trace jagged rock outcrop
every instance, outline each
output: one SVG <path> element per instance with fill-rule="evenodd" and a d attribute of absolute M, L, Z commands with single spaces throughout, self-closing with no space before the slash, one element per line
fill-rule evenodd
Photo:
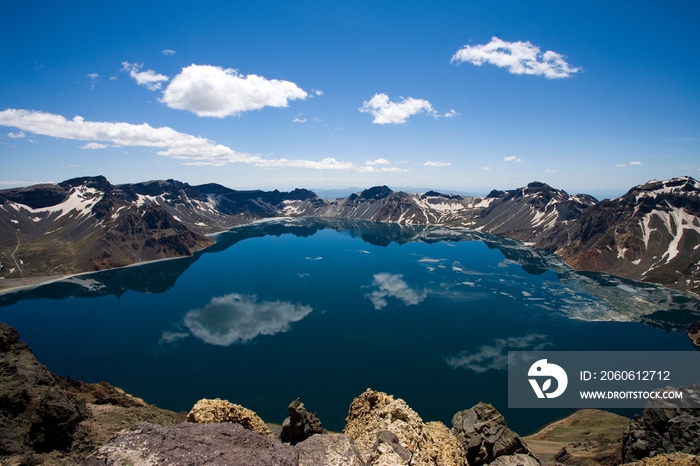
<path fill-rule="evenodd" d="M 695 346 L 700 346 L 700 321 L 695 321 L 689 325 L 686 329 L 687 334 Z"/>
<path fill-rule="evenodd" d="M 163 426 L 142 422 L 122 431 L 84 461 L 82 466 L 117 465 L 135 464 L 141 466 L 171 464 L 183 465 L 188 464 L 263 466 L 275 465 L 284 466 L 298 466 L 300 456 L 294 447 L 284 444 L 273 436 L 260 434 L 235 423 L 212 423 L 206 424 L 184 423 L 173 426 Z"/>
<path fill-rule="evenodd" d="M 520 453 L 512 455 L 500 456 L 490 463 L 491 466 L 539 466 L 540 462 L 532 456 Z"/>
<path fill-rule="evenodd" d="M 259 433 L 263 435 L 272 435 L 272 433 L 262 419 L 253 411 L 244 407 L 216 398 L 218 399 L 202 399 L 197 402 L 190 411 L 187 416 L 187 421 L 193 423 L 233 423 L 242 425 L 245 428 Z"/>
<path fill-rule="evenodd" d="M 534 458 L 524 441 L 514 432 L 507 427 L 504 418 L 491 404 L 480 403 L 471 408 L 456 413 L 452 420 L 452 433 L 461 443 L 466 453 L 467 460 L 470 466 L 479 466 L 491 463 L 496 459 L 502 456 L 508 456 L 518 454 L 523 454 Z"/>
<path fill-rule="evenodd" d="M 304 405 L 298 397 L 288 406 L 289 416 L 283 422 L 280 438 L 283 442 L 294 444 L 305 440 L 315 434 L 323 434 L 324 430 L 318 416 L 307 411 Z"/>
<path fill-rule="evenodd" d="M 349 437 L 343 434 L 332 433 L 334 434 L 325 434 L 313 435 L 304 441 L 297 444 L 296 448 L 299 454 L 299 466 L 317 466 L 321 465 L 336 466 L 365 466 L 365 463 L 353 440 Z"/>
<path fill-rule="evenodd" d="M 358 449 L 367 462 L 367 466 L 412 464 L 417 465 L 466 466 L 466 460 L 462 447 L 454 437 L 442 435 L 433 423 L 431 427 L 426 426 L 418 414 L 414 411 L 401 399 L 396 399 L 390 395 L 368 389 L 350 404 L 344 433 L 355 440 Z"/>
<path fill-rule="evenodd" d="M 84 401 L 60 389 L 54 376 L 41 364 L 35 358 L 26 343 L 20 341 L 18 332 L 7 324 L 0 323 L 0 455 L 18 454 L 30 451 L 43 453 L 55 450 L 66 450 L 70 448 L 75 438 L 79 423 L 88 417 L 88 411 Z"/>
<path fill-rule="evenodd" d="M 641 418 L 635 417 L 623 436 L 623 462 L 631 462 L 662 454 L 667 454 L 679 452 L 696 455 L 700 454 L 700 409 L 687 407 L 700 405 L 700 384 L 674 390 L 683 390 L 683 399 L 670 401 L 660 400 L 651 401 L 646 405 Z"/>

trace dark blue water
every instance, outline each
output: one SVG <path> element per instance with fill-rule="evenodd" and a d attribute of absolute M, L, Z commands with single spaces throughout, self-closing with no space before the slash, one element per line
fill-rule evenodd
<path fill-rule="evenodd" d="M 554 256 L 538 252 L 514 241 L 472 232 L 431 227 L 413 228 L 367 223 L 300 219 L 254 224 L 220 235 L 215 246 L 193 257 L 82 276 L 34 289 L 0 296 L 0 319 L 17 328 L 39 360 L 53 372 L 91 382 L 104 380 L 163 408 L 188 411 L 199 398 L 224 398 L 252 409 L 268 422 L 281 422 L 287 415 L 287 404 L 299 396 L 330 430 L 341 430 L 351 400 L 369 387 L 401 397 L 426 420 L 441 420 L 449 425 L 453 413 L 483 401 L 494 404 L 515 431 L 526 434 L 567 413 L 559 410 L 507 409 L 506 358 L 508 349 L 587 350 L 693 350 L 682 328 L 699 317 L 697 301 L 662 288 L 603 275 L 573 273 Z"/>

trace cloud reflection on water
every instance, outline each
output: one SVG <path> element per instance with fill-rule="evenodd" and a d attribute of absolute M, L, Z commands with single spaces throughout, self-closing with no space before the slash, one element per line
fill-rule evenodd
<path fill-rule="evenodd" d="M 381 309 L 387 305 L 386 297 L 393 297 L 401 300 L 407 305 L 416 305 L 422 302 L 426 298 L 427 294 L 426 290 L 421 291 L 417 291 L 411 288 L 403 279 L 403 275 L 399 274 L 380 273 L 374 275 L 373 285 L 380 288 L 365 296 L 370 299 L 377 310 Z"/>
<path fill-rule="evenodd" d="M 515 350 L 530 349 L 534 351 L 539 351 L 552 344 L 545 341 L 546 335 L 530 334 L 522 337 L 510 337 L 506 339 L 495 339 L 492 345 L 485 345 L 479 348 L 477 352 L 462 351 L 457 356 L 450 356 L 445 359 L 446 363 L 454 368 L 464 368 L 472 371 L 478 374 L 485 372 L 491 369 L 498 370 L 505 370 L 508 366 L 508 350 Z"/>
<path fill-rule="evenodd" d="M 202 308 L 192 310 L 186 313 L 183 319 L 184 324 L 194 336 L 212 345 L 223 346 L 250 342 L 259 335 L 272 335 L 282 332 L 287 332 L 290 328 L 290 324 L 301 320 L 312 312 L 313 308 L 309 306 L 282 301 L 258 301 L 256 295 L 244 295 L 236 293 L 212 298 L 210 302 Z M 164 332 L 161 341 L 175 341 L 182 335 L 171 332 Z"/>

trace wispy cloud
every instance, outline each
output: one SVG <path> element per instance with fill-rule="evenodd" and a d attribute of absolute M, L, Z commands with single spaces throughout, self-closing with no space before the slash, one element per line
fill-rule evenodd
<path fill-rule="evenodd" d="M 541 52 L 540 48 L 529 42 L 506 42 L 494 36 L 488 44 L 471 46 L 465 46 L 454 54 L 451 60 L 452 63 L 468 62 L 478 66 L 488 63 L 507 69 L 511 74 L 523 74 L 543 76 L 548 79 L 566 78 L 582 69 L 578 67 L 571 67 L 565 60 L 565 56 L 552 51 Z"/>
<path fill-rule="evenodd" d="M 308 120 L 299 118 L 302 115 L 300 114 L 296 116 L 295 116 L 292 122 L 297 123 L 304 123 Z"/>
<path fill-rule="evenodd" d="M 546 169 L 546 173 L 556 173 L 556 170 L 552 169 Z"/>
<path fill-rule="evenodd" d="M 490 167 L 488 166 L 484 166 L 480 168 L 482 169 L 481 170 L 489 171 L 490 169 Z"/>
<path fill-rule="evenodd" d="M 538 351 L 552 344 L 543 341 L 546 337 L 545 335 L 533 334 L 522 337 L 510 337 L 506 339 L 497 339 L 490 345 L 481 346 L 478 351 L 474 352 L 464 351 L 455 356 L 450 356 L 445 359 L 446 363 L 454 368 L 462 368 L 470 370 L 478 374 L 492 369 L 497 370 L 503 370 L 507 369 L 508 363 L 508 350 L 520 350 L 528 348 L 534 351 Z"/>
<path fill-rule="evenodd" d="M 255 295 L 244 295 L 233 293 L 223 296 L 213 298 L 205 307 L 190 311 L 185 315 L 183 320 L 185 325 L 194 336 L 212 345 L 223 346 L 249 342 L 260 335 L 273 335 L 277 333 L 289 331 L 291 323 L 300 321 L 314 310 L 310 306 L 281 301 L 258 301 Z"/>
<path fill-rule="evenodd" d="M 615 165 L 616 168 L 623 168 L 629 166 L 638 166 L 643 164 L 639 161 L 633 161 L 626 164 L 624 163 Z"/>
<path fill-rule="evenodd" d="M 7 126 L 40 135 L 64 139 L 106 142 L 120 146 L 137 146 L 161 148 L 157 155 L 184 160 L 186 165 L 201 166 L 221 166 L 233 163 L 243 163 L 265 168 L 289 167 L 318 170 L 343 170 L 361 172 L 374 172 L 374 168 L 370 166 L 358 166 L 351 162 L 339 161 L 334 158 L 325 158 L 319 161 L 279 158 L 281 159 L 265 159 L 260 156 L 235 151 L 228 147 L 205 138 L 179 132 L 167 127 L 152 127 L 146 123 L 134 124 L 119 122 L 102 122 L 86 121 L 79 115 L 68 121 L 64 116 L 44 112 L 16 109 L 7 109 L 0 112 L 0 126 Z M 394 167 L 388 168 L 380 171 L 393 171 Z"/>
<path fill-rule="evenodd" d="M 153 91 L 160 89 L 163 82 L 168 81 L 169 77 L 165 75 L 159 74 L 152 70 L 148 70 L 141 72 L 140 70 L 144 64 L 132 63 L 126 62 L 122 62 L 122 71 L 129 72 L 129 75 L 140 85 L 142 85 Z"/>
<path fill-rule="evenodd" d="M 26 137 L 23 131 L 19 131 L 18 133 L 9 132 L 8 135 L 9 138 L 16 139 L 24 138 Z"/>
<path fill-rule="evenodd" d="M 320 90 L 312 89 L 312 92 L 317 96 L 322 96 L 324 95 L 324 91 Z"/>
<path fill-rule="evenodd" d="M 365 297 L 370 299 L 374 306 L 377 310 L 381 309 L 388 304 L 386 297 L 393 297 L 402 301 L 407 305 L 416 305 L 423 301 L 427 295 L 427 291 L 417 291 L 410 287 L 403 279 L 403 275 L 399 274 L 384 273 L 374 274 L 373 285 L 379 288 Z"/>
<path fill-rule="evenodd" d="M 513 162 L 518 163 L 523 162 L 522 159 L 519 158 L 515 156 L 507 156 L 509 157 L 504 157 L 504 159 L 503 160 L 507 162 Z"/>
<path fill-rule="evenodd" d="M 90 142 L 80 147 L 83 149 L 93 150 L 100 149 L 104 149 L 109 147 L 108 145 L 94 142 Z"/>
<path fill-rule="evenodd" d="M 201 117 L 219 117 L 236 116 L 243 112 L 261 109 L 265 107 L 287 107 L 289 100 L 306 99 L 308 94 L 293 82 L 266 78 L 252 74 L 245 76 L 232 69 L 225 69 L 217 66 L 193 64 L 181 70 L 180 74 L 174 77 L 165 90 L 160 101 L 171 108 L 189 111 Z"/>
<path fill-rule="evenodd" d="M 638 165 L 642 165 L 642 163 L 638 161 L 632 161 L 634 162 L 630 162 L 629 165 L 634 166 Z"/>
<path fill-rule="evenodd" d="M 449 162 L 432 161 L 428 161 L 424 163 L 424 166 L 431 167 L 440 167 L 451 166 L 451 163 Z"/>
<path fill-rule="evenodd" d="M 162 52 L 163 54 L 167 56 L 174 55 L 176 52 L 174 50 L 170 49 L 164 49 Z"/>
<path fill-rule="evenodd" d="M 432 116 L 436 115 L 435 111 L 427 100 L 421 99 L 415 99 L 411 97 L 403 99 L 399 102 L 391 102 L 387 94 L 376 94 L 368 101 L 364 101 L 362 107 L 358 110 L 364 113 L 368 113 L 374 116 L 373 123 L 382 125 L 387 124 L 402 124 L 406 122 L 409 117 L 421 113 L 427 113 Z"/>
<path fill-rule="evenodd" d="M 461 114 L 452 109 L 451 110 L 443 115 L 444 117 L 449 118 L 458 116 Z"/>
<path fill-rule="evenodd" d="M 99 81 L 98 78 L 101 76 L 97 73 L 91 73 L 86 75 L 86 77 L 90 79 L 90 89 L 92 90 Z"/>

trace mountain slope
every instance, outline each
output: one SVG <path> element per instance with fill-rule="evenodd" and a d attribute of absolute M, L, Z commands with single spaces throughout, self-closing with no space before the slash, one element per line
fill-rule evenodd
<path fill-rule="evenodd" d="M 665 181 L 652 181 L 633 188 L 620 198 L 612 200 L 606 200 L 585 210 L 576 221 L 557 225 L 537 242 L 535 246 L 554 251 L 576 270 L 602 271 L 635 279 L 663 284 L 676 289 L 700 293 L 700 273 L 698 265 L 700 258 L 700 183 L 691 177 L 680 177 Z"/>

